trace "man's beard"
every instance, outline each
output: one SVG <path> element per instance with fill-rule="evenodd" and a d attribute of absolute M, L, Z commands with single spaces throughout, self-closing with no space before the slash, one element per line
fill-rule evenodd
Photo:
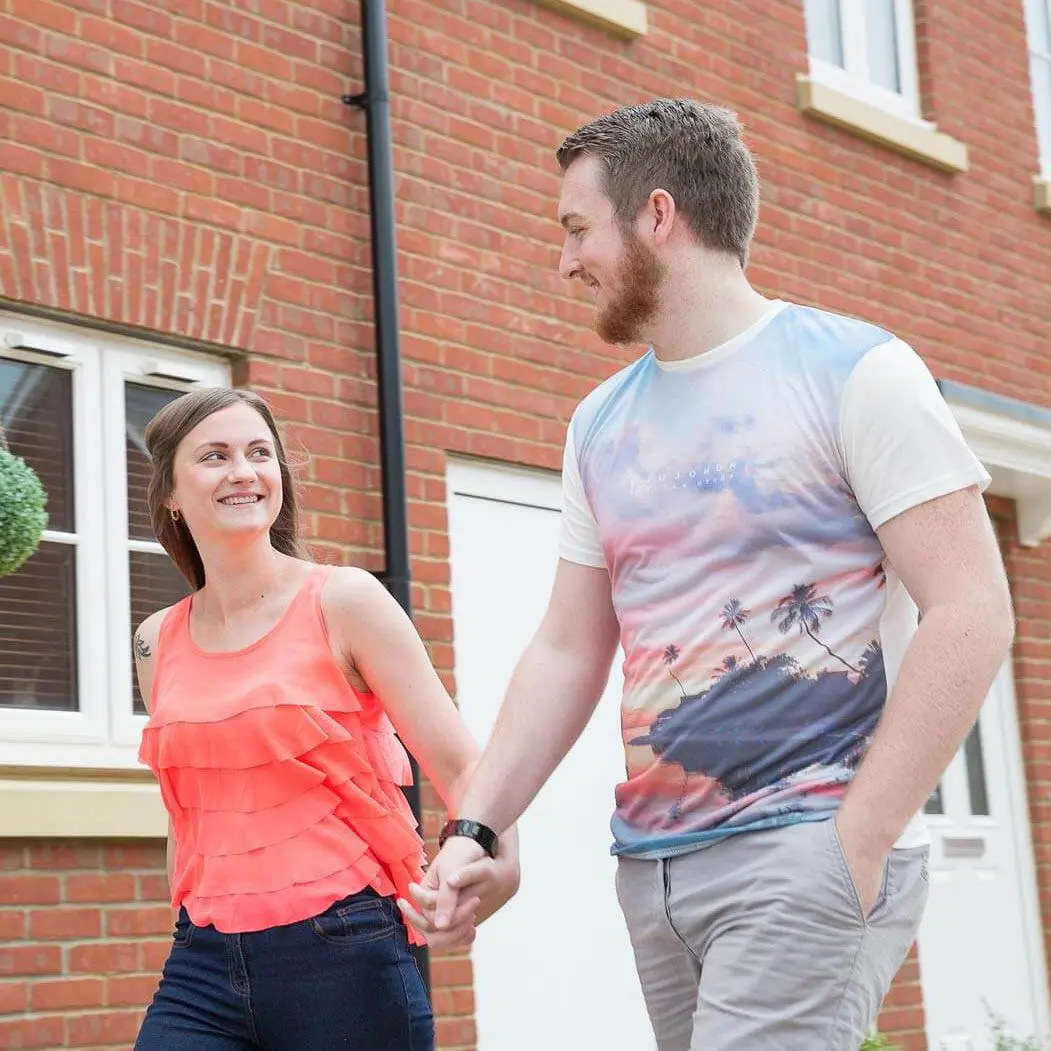
<path fill-rule="evenodd" d="M 625 255 L 614 286 L 618 291 L 610 303 L 598 313 L 596 320 L 596 332 L 603 340 L 612 344 L 629 344 L 639 340 L 642 327 L 655 315 L 659 307 L 661 286 L 665 270 L 651 251 L 647 249 L 635 235 L 626 242 Z"/>

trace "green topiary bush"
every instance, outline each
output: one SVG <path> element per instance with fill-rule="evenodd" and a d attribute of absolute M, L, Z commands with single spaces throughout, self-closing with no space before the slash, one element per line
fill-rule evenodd
<path fill-rule="evenodd" d="M 10 453 L 0 427 L 0 577 L 15 573 L 35 551 L 48 521 L 46 510 L 47 495 L 37 475 L 24 459 Z"/>
<path fill-rule="evenodd" d="M 892 1045 L 884 1036 L 874 1033 L 865 1038 L 859 1048 L 859 1051 L 898 1051 L 896 1045 Z"/>

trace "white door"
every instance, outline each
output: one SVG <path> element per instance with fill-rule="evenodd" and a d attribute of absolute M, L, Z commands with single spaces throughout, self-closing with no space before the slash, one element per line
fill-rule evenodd
<path fill-rule="evenodd" d="M 1048 1036 L 1048 993 L 1012 676 L 1009 661 L 1000 672 L 981 713 L 979 722 L 948 770 L 926 809 L 932 837 L 929 902 L 919 935 L 919 956 L 930 1051 L 985 1051 L 996 1046 L 991 1032 L 994 1017 L 1004 1021 L 1007 1031 L 1021 1039 Z"/>
<path fill-rule="evenodd" d="M 619 730 L 619 674 L 615 675 L 587 729 L 519 823 L 523 880 L 516 899 L 480 927 L 473 954 L 479 1051 L 567 1051 L 578 1048 L 600 1048 L 604 1051 L 642 1051 L 654 1045 L 614 887 L 615 860 L 609 855 L 614 784 L 623 777 L 624 760 Z M 457 695 L 463 718 L 480 744 L 487 742 L 515 663 L 535 631 L 545 610 L 557 562 L 560 492 L 559 480 L 550 474 L 449 463 L 448 498 Z"/>

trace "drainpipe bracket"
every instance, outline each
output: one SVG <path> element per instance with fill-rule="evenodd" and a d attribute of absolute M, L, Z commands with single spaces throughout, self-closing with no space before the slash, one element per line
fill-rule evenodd
<path fill-rule="evenodd" d="M 347 94 L 342 96 L 341 101 L 347 105 L 362 109 L 366 108 L 367 100 L 367 92 L 360 92 L 355 94 Z"/>

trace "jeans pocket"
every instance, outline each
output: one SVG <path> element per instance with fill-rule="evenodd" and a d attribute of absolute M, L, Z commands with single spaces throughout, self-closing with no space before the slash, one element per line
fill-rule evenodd
<path fill-rule="evenodd" d="M 337 903 L 324 912 L 310 919 L 308 923 L 314 934 L 324 941 L 348 947 L 369 944 L 395 935 L 398 928 L 393 903 L 386 899 L 371 895 L 356 895 L 349 899 Z"/>
<path fill-rule="evenodd" d="M 187 948 L 191 943 L 196 928 L 186 912 L 185 908 L 180 908 L 176 921 L 173 936 L 173 947 L 180 948 Z"/>

